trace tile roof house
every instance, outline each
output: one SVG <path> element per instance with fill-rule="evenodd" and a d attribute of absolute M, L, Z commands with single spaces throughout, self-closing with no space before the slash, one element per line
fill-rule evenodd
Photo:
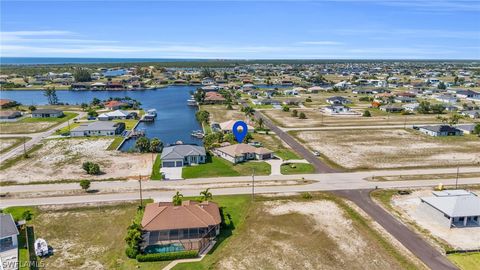
<path fill-rule="evenodd" d="M 225 99 L 220 93 L 216 92 L 208 92 L 206 93 L 205 94 L 204 103 L 209 104 L 221 104 L 225 102 Z"/>
<path fill-rule="evenodd" d="M 464 135 L 462 131 L 454 127 L 447 125 L 436 125 L 432 126 L 422 126 L 418 128 L 419 131 L 425 134 L 436 137 L 437 136 L 459 136 Z"/>
<path fill-rule="evenodd" d="M 105 107 L 109 109 L 110 110 L 117 110 L 121 108 L 121 107 L 128 106 L 129 104 L 124 102 L 115 100 L 111 100 L 104 103 Z"/>
<path fill-rule="evenodd" d="M 13 119 L 21 116 L 21 113 L 19 111 L 15 111 L 5 110 L 4 111 L 0 111 L 0 119 Z"/>
<path fill-rule="evenodd" d="M 217 204 L 213 202 L 182 201 L 182 205 L 176 206 L 169 202 L 165 202 L 151 203 L 146 205 L 144 215 L 141 222 L 143 233 L 144 249 L 151 245 L 163 245 L 175 243 L 182 250 L 191 250 L 195 249 L 200 250 L 209 244 L 210 240 L 219 234 L 221 221 L 220 210 Z"/>
<path fill-rule="evenodd" d="M 187 165 L 200 164 L 206 162 L 206 152 L 204 147 L 202 146 L 183 144 L 169 146 L 164 148 L 161 155 L 162 167 L 182 167 Z"/>
<path fill-rule="evenodd" d="M 216 155 L 235 164 L 243 162 L 249 160 L 263 160 L 273 158 L 273 151 L 263 147 L 256 147 L 246 144 L 242 143 L 240 144 L 235 144 L 217 148 L 214 149 L 213 152 Z"/>
<path fill-rule="evenodd" d="M 7 99 L 0 99 L 0 108 L 6 108 L 14 106 L 18 103 L 17 102 L 13 100 Z"/>
<path fill-rule="evenodd" d="M 439 191 L 433 192 L 434 196 L 424 197 L 420 197 L 421 203 L 418 209 L 429 216 L 438 223 L 450 228 L 455 227 L 463 227 L 480 226 L 480 198 L 475 193 L 464 190 L 446 190 L 444 191 Z"/>

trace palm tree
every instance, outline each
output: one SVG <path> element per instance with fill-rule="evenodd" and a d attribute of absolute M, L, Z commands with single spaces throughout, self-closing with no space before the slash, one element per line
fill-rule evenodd
<path fill-rule="evenodd" d="M 245 116 L 249 117 L 253 116 L 255 111 L 252 107 L 248 106 L 247 106 L 243 108 L 243 112 L 245 113 Z"/>
<path fill-rule="evenodd" d="M 201 192 L 200 193 L 201 198 L 202 196 L 201 200 L 204 201 L 208 201 L 212 199 L 213 197 L 212 193 L 208 190 L 210 189 L 208 187 L 207 189 Z"/>
<path fill-rule="evenodd" d="M 259 128 L 262 129 L 263 129 L 264 123 L 264 121 L 262 117 L 260 117 L 257 122 Z"/>
<path fill-rule="evenodd" d="M 175 206 L 178 206 L 182 204 L 183 196 L 178 190 L 174 196 L 173 195 L 173 199 L 172 201 Z"/>

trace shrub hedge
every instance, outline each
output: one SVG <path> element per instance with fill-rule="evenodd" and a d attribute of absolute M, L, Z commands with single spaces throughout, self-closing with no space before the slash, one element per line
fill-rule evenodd
<path fill-rule="evenodd" d="M 191 250 L 189 251 L 172 252 L 166 253 L 142 254 L 137 255 L 136 258 L 138 262 L 147 262 L 162 261 L 180 259 L 193 258 L 198 257 L 198 251 L 196 250 Z"/>

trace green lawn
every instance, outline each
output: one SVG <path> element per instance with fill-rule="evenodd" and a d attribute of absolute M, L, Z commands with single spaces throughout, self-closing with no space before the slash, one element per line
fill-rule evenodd
<path fill-rule="evenodd" d="M 230 238 L 234 237 L 239 234 L 242 230 L 248 209 L 251 205 L 251 197 L 247 195 L 219 196 L 214 196 L 212 201 L 213 201 L 219 204 L 223 215 L 223 219 L 225 220 L 220 233 L 216 240 L 217 242 L 215 246 L 200 262 L 188 263 L 182 263 L 177 265 L 172 269 L 179 270 L 184 270 L 189 269 L 196 270 L 211 269 L 218 260 L 222 257 L 222 251 L 225 250 Z"/>
<path fill-rule="evenodd" d="M 124 139 L 124 137 L 115 136 L 114 140 L 109 146 L 107 149 L 108 150 L 116 150 L 123 141 Z"/>
<path fill-rule="evenodd" d="M 275 155 L 284 160 L 297 159 L 301 159 L 295 152 L 285 149 L 281 149 L 277 151 L 275 151 Z"/>
<path fill-rule="evenodd" d="M 476 253 L 465 253 L 451 254 L 447 256 L 449 260 L 450 260 L 456 264 L 460 269 L 465 270 L 474 270 L 479 269 L 480 265 L 480 253 L 478 252 Z"/>
<path fill-rule="evenodd" d="M 161 155 L 159 154 L 157 154 L 155 161 L 153 165 L 151 177 L 150 179 L 153 180 L 162 180 L 162 175 L 160 171 L 161 167 Z"/>
<path fill-rule="evenodd" d="M 305 174 L 314 173 L 315 169 L 312 164 L 298 163 L 290 163 L 288 164 L 283 164 L 281 167 L 281 173 L 286 175 L 291 174 Z"/>
<path fill-rule="evenodd" d="M 79 122 L 72 122 L 74 123 L 70 123 L 70 125 L 67 125 L 67 126 L 60 129 L 56 130 L 55 135 L 59 135 L 68 133 L 73 129 L 79 126 L 80 126 L 81 123 Z"/>
<path fill-rule="evenodd" d="M 182 178 L 188 179 L 189 178 L 217 177 L 239 176 L 246 175 L 251 175 L 254 168 L 255 172 L 255 175 L 269 175 L 271 171 L 270 165 L 265 162 L 246 162 L 239 164 L 235 165 L 221 158 L 213 156 L 214 157 L 207 156 L 207 162 L 204 164 L 193 166 L 183 168 L 182 173 Z"/>
<path fill-rule="evenodd" d="M 15 221 L 22 220 L 23 218 L 23 213 L 27 211 L 31 211 L 29 212 L 33 214 L 33 216 L 37 216 L 39 212 L 38 208 L 29 206 L 16 206 L 12 207 L 9 207 L 2 210 L 3 213 L 11 214 Z"/>
<path fill-rule="evenodd" d="M 127 130 L 132 130 L 138 122 L 138 120 L 134 119 L 123 119 L 119 120 L 113 120 L 113 122 L 121 122 L 125 123 L 126 127 L 124 128 Z"/>

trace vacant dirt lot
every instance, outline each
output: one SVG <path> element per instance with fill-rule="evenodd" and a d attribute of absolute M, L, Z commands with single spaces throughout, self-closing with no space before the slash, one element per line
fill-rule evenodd
<path fill-rule="evenodd" d="M 452 229 L 444 227 L 436 222 L 424 213 L 418 210 L 418 206 L 421 204 L 419 197 L 425 197 L 432 196 L 431 190 L 420 190 L 411 193 L 410 195 L 396 196 L 392 197 L 392 206 L 402 214 L 402 216 L 413 222 L 430 232 L 434 237 L 438 237 L 451 245 L 454 249 L 480 249 L 480 227 L 458 228 Z"/>
<path fill-rule="evenodd" d="M 10 122 L 8 123 L 0 123 L 0 133 L 3 134 L 11 134 L 32 133 L 39 132 L 52 126 L 58 123 L 54 122 L 34 122 L 30 123 L 22 122 Z"/>
<path fill-rule="evenodd" d="M 239 107 L 234 105 L 232 110 L 228 110 L 226 109 L 226 105 L 202 105 L 200 110 L 205 110 L 209 112 L 210 114 L 210 123 L 214 123 L 215 122 L 219 123 L 224 122 L 230 120 L 245 120 L 245 115 L 241 112 L 239 111 Z"/>
<path fill-rule="evenodd" d="M 387 269 L 403 269 L 402 265 L 392 257 L 367 233 L 363 230 L 358 228 L 356 222 L 346 218 L 343 210 L 332 201 L 320 200 L 305 202 L 282 200 L 261 203 L 247 219 L 246 230 L 229 243 L 229 247 L 237 247 L 227 251 L 217 265 L 218 269 Z"/>
<path fill-rule="evenodd" d="M 17 144 L 23 140 L 22 138 L 0 138 L 0 153 L 1 153 L 10 148 L 16 144 Z"/>
<path fill-rule="evenodd" d="M 262 112 L 282 127 L 291 128 L 305 128 L 329 126 L 339 127 L 346 126 L 390 125 L 392 124 L 399 125 L 407 124 L 408 125 L 414 124 L 437 123 L 441 123 L 436 119 L 436 115 L 409 115 L 405 116 L 400 114 L 392 114 L 386 115 L 380 112 L 377 112 L 371 109 L 372 117 L 352 116 L 331 116 L 323 113 L 318 109 L 298 108 L 297 111 L 306 113 L 307 119 L 300 119 L 291 116 L 291 112 L 284 112 L 280 110 L 263 110 Z M 354 106 L 353 110 L 362 113 L 364 109 L 359 107 L 357 110 Z"/>
<path fill-rule="evenodd" d="M 335 163 L 345 168 L 352 169 L 390 168 L 405 167 L 436 166 L 475 165 L 480 163 L 480 140 L 476 137 L 471 136 L 434 138 L 411 130 L 396 129 L 376 130 L 362 130 L 304 131 L 292 133 L 311 149 L 318 151 Z"/>
<path fill-rule="evenodd" d="M 1 172 L 0 181 L 12 181 L 23 182 L 70 179 L 97 179 L 138 177 L 139 174 L 146 175 L 150 175 L 151 171 L 151 154 L 122 153 L 115 151 L 106 151 L 107 148 L 114 139 L 108 138 L 103 138 L 101 139 L 54 139 L 45 141 L 43 147 L 33 153 L 30 158 L 20 161 L 13 166 Z M 99 163 L 103 174 L 96 176 L 87 175 L 82 168 L 82 162 L 89 161 Z"/>

